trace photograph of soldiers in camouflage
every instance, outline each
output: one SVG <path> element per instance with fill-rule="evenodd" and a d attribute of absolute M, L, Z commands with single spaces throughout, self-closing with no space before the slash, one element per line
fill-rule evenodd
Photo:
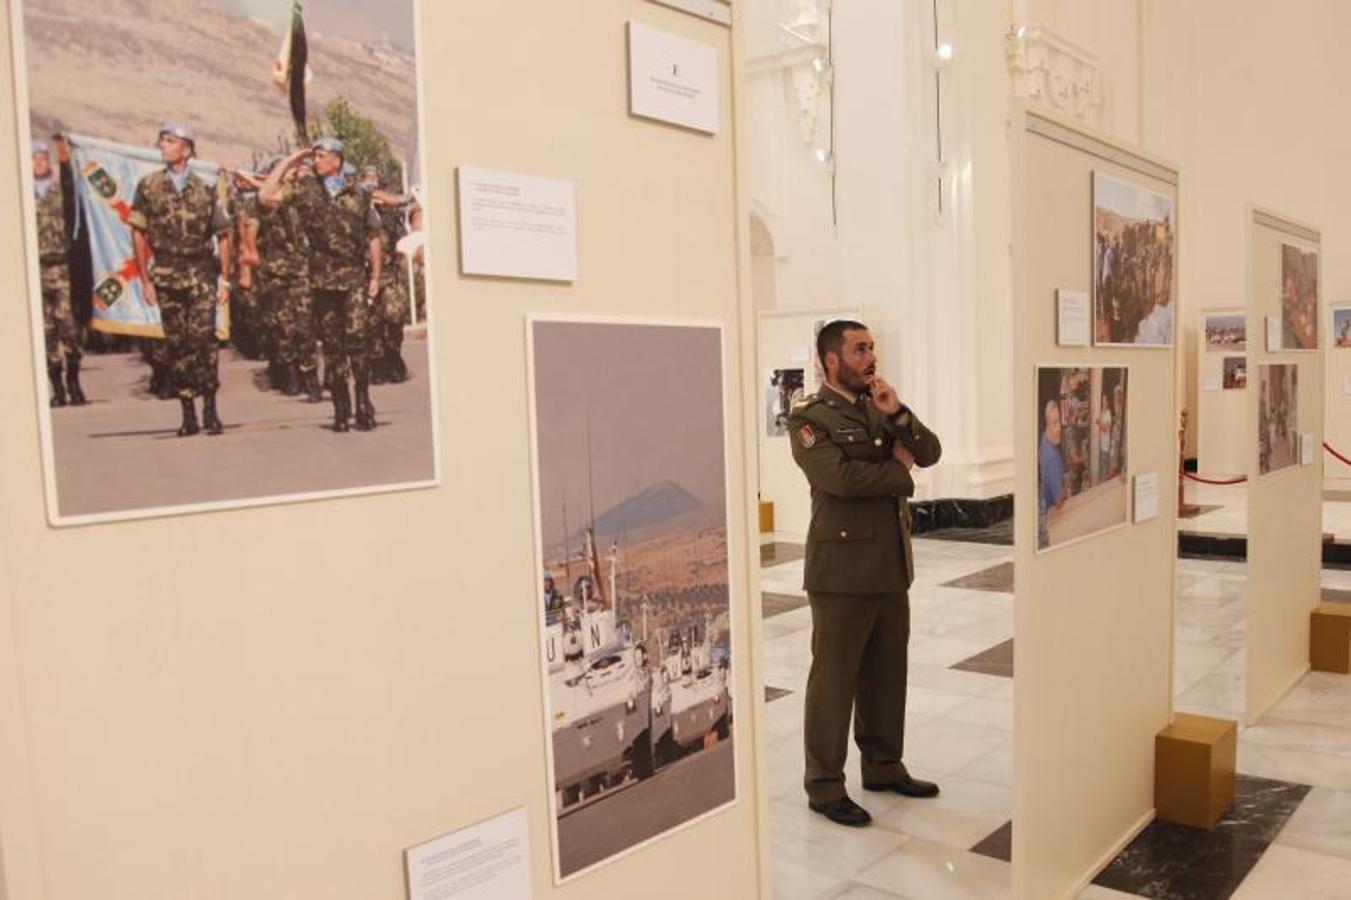
<path fill-rule="evenodd" d="M 1247 385 L 1247 362 L 1246 357 L 1225 357 L 1222 362 L 1222 386 L 1224 390 L 1236 390 L 1245 389 Z"/>
<path fill-rule="evenodd" d="M 534 320 L 530 325 L 538 539 L 543 589 L 539 607 L 553 801 L 556 877 L 563 880 L 734 801 L 732 662 L 728 564 L 721 331 L 715 327 Z"/>
<path fill-rule="evenodd" d="M 1319 261 L 1317 252 L 1303 250 L 1296 246 L 1283 243 L 1281 247 L 1281 278 L 1282 350 L 1316 350 L 1318 346 L 1318 323 L 1319 309 L 1318 276 Z"/>
<path fill-rule="evenodd" d="M 430 485 L 437 477 L 427 310 L 414 0 L 374 4 L 352 0 L 224 0 L 17 0 L 12 17 L 22 32 L 16 53 L 22 117 L 32 139 L 26 204 L 34 259 L 33 319 L 41 321 L 45 452 L 51 520 L 63 524 Z"/>
<path fill-rule="evenodd" d="M 1174 202 L 1173 198 L 1095 171 L 1093 178 L 1094 230 L 1094 308 L 1096 345 L 1135 345 L 1172 346 L 1175 323 L 1174 274 Z"/>
<path fill-rule="evenodd" d="M 1299 456 L 1298 395 L 1298 366 L 1293 364 L 1259 365 L 1259 474 L 1263 475 L 1297 464 Z"/>
<path fill-rule="evenodd" d="M 1049 549 L 1124 524 L 1127 519 L 1128 410 L 1127 369 L 1123 367 L 1043 367 L 1038 369 L 1037 417 L 1038 437 L 1038 550 Z"/>

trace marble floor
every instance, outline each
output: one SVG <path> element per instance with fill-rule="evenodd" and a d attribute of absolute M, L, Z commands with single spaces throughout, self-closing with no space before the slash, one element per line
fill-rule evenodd
<path fill-rule="evenodd" d="M 800 542 L 788 534 L 768 538 L 760 580 L 767 597 L 764 622 L 772 849 L 777 900 L 1000 898 L 1011 896 L 1011 869 L 1006 860 L 1012 800 L 1013 624 L 1012 547 L 974 542 L 918 539 L 916 583 L 911 592 L 912 629 L 906 757 L 913 774 L 941 782 L 942 796 L 925 802 L 865 792 L 858 783 L 853 747 L 846 774 L 850 795 L 874 814 L 874 826 L 858 830 L 838 827 L 807 809 L 801 787 L 803 690 L 809 668 L 810 613 L 801 586 Z M 1312 673 L 1261 721 L 1240 731 L 1238 769 L 1244 775 L 1232 821 L 1210 833 L 1155 822 L 1080 895 L 1084 898 L 1154 897 L 1182 900 L 1351 897 L 1351 677 Z M 1183 559 L 1179 564 L 1176 687 L 1178 709 L 1239 719 L 1244 695 L 1244 563 Z M 1351 572 L 1324 571 L 1327 587 L 1351 588 Z"/>
<path fill-rule="evenodd" d="M 1210 485 L 1187 481 L 1183 494 L 1189 503 L 1199 505 L 1203 514 L 1178 521 L 1181 531 L 1225 535 L 1247 535 L 1247 488 L 1245 484 L 1222 486 Z M 1323 500 L 1323 531 L 1335 535 L 1338 542 L 1351 542 L 1351 501 L 1339 500 Z"/>

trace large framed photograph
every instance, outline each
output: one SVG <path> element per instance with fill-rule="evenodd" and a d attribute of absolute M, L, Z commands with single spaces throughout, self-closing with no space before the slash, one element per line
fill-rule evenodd
<path fill-rule="evenodd" d="M 1217 351 L 1230 352 L 1246 350 L 1246 315 L 1240 311 L 1233 313 L 1207 313 L 1204 317 L 1205 346 L 1207 351 Z"/>
<path fill-rule="evenodd" d="M 428 486 L 439 480 L 424 237 L 417 0 L 370 4 L 324 0 L 262 4 L 239 0 L 145 4 L 122 0 L 16 0 L 10 4 L 18 99 L 31 312 L 49 521 L 63 525 Z"/>
<path fill-rule="evenodd" d="M 1281 247 L 1281 318 L 1283 350 L 1317 350 L 1318 344 L 1319 289 L 1318 283 L 1319 261 L 1318 252 L 1304 250 L 1294 245 L 1283 243 Z"/>
<path fill-rule="evenodd" d="M 728 502 L 721 326 L 704 324 L 533 318 L 528 323 L 538 558 L 543 590 L 532 599 L 541 629 L 541 658 L 556 880 L 564 882 L 736 801 L 732 683 L 733 653 L 727 546 Z"/>
<path fill-rule="evenodd" d="M 1299 464 L 1300 452 L 1298 416 L 1298 366 L 1294 364 L 1259 364 L 1259 392 L 1258 435 L 1259 449 L 1258 472 L 1263 475 Z"/>
<path fill-rule="evenodd" d="M 1129 345 L 1168 347 L 1173 345 L 1176 313 L 1174 268 L 1175 252 L 1175 203 L 1174 198 L 1099 172 L 1093 172 L 1093 239 L 1094 343 L 1098 346 Z"/>
<path fill-rule="evenodd" d="M 1129 412 L 1128 369 L 1124 367 L 1043 367 L 1037 368 L 1037 551 L 1041 552 L 1075 542 L 1126 523 L 1129 503 L 1128 480 Z"/>

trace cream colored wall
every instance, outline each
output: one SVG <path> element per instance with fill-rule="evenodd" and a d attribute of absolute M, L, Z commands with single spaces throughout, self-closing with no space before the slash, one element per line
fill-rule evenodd
<path fill-rule="evenodd" d="M 1344 36 L 1351 32 L 1351 5 L 1325 2 L 1268 3 L 1261 0 L 1192 0 L 1186 3 L 1145 0 L 1145 146 L 1177 160 L 1185 171 L 1189 210 L 1180 253 L 1188 261 L 1181 282 L 1186 305 L 1187 346 L 1192 349 L 1202 307 L 1226 305 L 1244 294 L 1246 274 L 1242 260 L 1247 237 L 1245 203 L 1254 202 L 1321 225 L 1327 247 L 1336 248 L 1351 239 L 1351 181 L 1345 163 L 1351 152 L 1351 120 L 1328 112 L 1340 108 L 1351 71 L 1351 58 L 1345 53 Z M 1351 296 L 1351 258 L 1331 251 L 1324 261 L 1323 302 Z M 1195 350 L 1188 355 L 1186 405 L 1198 408 Z M 1329 435 L 1351 443 L 1351 418 L 1329 420 Z M 1351 410 L 1328 399 L 1330 411 Z"/>
<path fill-rule="evenodd" d="M 731 78 L 722 80 L 723 132 L 712 138 L 627 117 L 624 21 L 630 17 L 715 45 L 730 77 L 731 31 L 640 0 L 535 3 L 424 3 L 426 164 L 444 484 L 436 490 L 59 530 L 44 525 L 32 348 L 24 328 L 0 331 L 0 533 L 0 831 L 7 891 L 26 900 L 143 900 L 148 897 L 396 899 L 405 896 L 400 849 L 521 804 L 529 809 L 536 897 L 757 897 L 760 874 L 750 627 L 748 403 L 739 380 L 747 354 L 737 255 L 746 246 L 737 211 Z M 725 323 L 736 686 L 740 802 L 724 813 L 559 890 L 552 889 L 528 440 L 523 318 L 526 311 L 710 319 Z M 573 287 L 457 277 L 453 177 L 457 164 L 476 164 L 575 180 L 579 199 L 581 277 Z M 8 31 L 0 89 L 0 170 L 8 197 L 19 190 Z M 26 296 L 19 208 L 8 203 L 0 222 L 0 263 L 10 298 Z"/>
<path fill-rule="evenodd" d="M 1313 435 L 1317 446 L 1323 440 L 1323 352 L 1268 352 L 1265 340 L 1265 316 L 1281 313 L 1281 245 L 1288 242 L 1308 251 L 1320 248 L 1317 231 L 1307 236 L 1291 233 L 1290 226 L 1256 212 L 1250 222 L 1248 309 L 1250 381 L 1247 434 L 1249 469 L 1255 475 L 1248 484 L 1248 675 L 1247 720 L 1253 723 L 1281 698 L 1309 668 L 1309 614 L 1320 599 L 1323 453 L 1318 449 L 1312 465 L 1287 467 L 1265 475 L 1257 475 L 1260 365 L 1282 363 L 1298 365 L 1298 430 Z"/>
<path fill-rule="evenodd" d="M 1211 379 L 1221 387 L 1215 391 L 1199 390 L 1196 423 L 1198 467 L 1202 476 L 1239 476 L 1247 473 L 1249 450 L 1246 400 L 1253 381 L 1253 372 L 1249 372 L 1249 390 L 1223 390 L 1223 361 L 1226 357 L 1243 355 L 1243 351 L 1206 351 L 1205 346 L 1204 319 L 1206 314 L 1224 312 L 1243 313 L 1242 309 L 1208 309 L 1198 314 L 1194 353 L 1197 360 L 1199 384 L 1203 387 Z M 1233 495 L 1236 499 L 1244 488 L 1232 485 Z M 1248 340 L 1254 340 L 1251 332 Z"/>
<path fill-rule="evenodd" d="M 1174 187 L 1060 142 L 1023 132 L 1015 124 L 1015 233 L 1024 237 L 1014 244 L 1015 347 L 1013 372 L 1018 498 L 1015 522 L 1017 581 L 1014 627 L 1018 658 L 1015 697 L 1013 874 L 1015 897 L 1035 900 L 1074 896 L 1153 813 L 1153 738 L 1171 715 L 1172 624 L 1175 564 L 1176 434 L 1174 409 L 1159 399 L 1174 396 L 1175 355 L 1163 349 L 1057 348 L 1055 288 L 1089 289 L 1092 277 L 1091 172 L 1096 169 L 1170 195 Z M 1128 365 L 1129 369 L 1129 475 L 1159 474 L 1159 517 L 1036 554 L 1037 416 L 1035 368 L 1038 364 Z M 1098 144 L 1129 155 L 1125 146 Z"/>

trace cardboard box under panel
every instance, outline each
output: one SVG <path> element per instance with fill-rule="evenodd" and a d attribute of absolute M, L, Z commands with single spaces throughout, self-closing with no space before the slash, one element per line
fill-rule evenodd
<path fill-rule="evenodd" d="M 1212 829 L 1220 816 L 1233 805 L 1235 780 L 1237 724 L 1233 721 L 1176 712 L 1173 723 L 1156 735 L 1155 805 L 1158 818 L 1204 829 Z"/>
<path fill-rule="evenodd" d="M 1310 643 L 1310 662 L 1312 670 L 1351 674 L 1351 603 L 1320 603 L 1311 614 Z"/>
<path fill-rule="evenodd" d="M 759 529 L 761 533 L 772 533 L 775 529 L 774 505 L 772 501 L 761 501 L 759 504 Z"/>

